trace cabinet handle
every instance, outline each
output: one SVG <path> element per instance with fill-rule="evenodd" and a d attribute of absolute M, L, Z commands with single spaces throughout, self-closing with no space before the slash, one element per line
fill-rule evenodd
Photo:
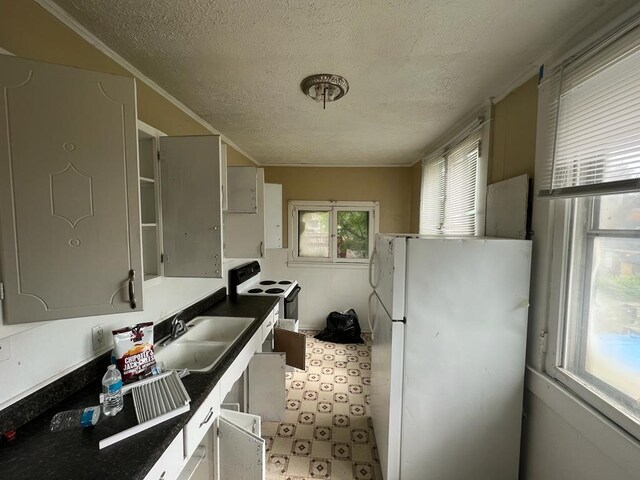
<path fill-rule="evenodd" d="M 260 257 L 263 257 L 264 256 L 263 241 L 261 241 L 260 244 L 259 248 L 260 252 Z"/>
<path fill-rule="evenodd" d="M 207 415 L 200 425 L 199 428 L 208 423 L 211 418 L 213 415 L 213 407 L 211 407 Z"/>
<path fill-rule="evenodd" d="M 159 480 L 163 480 L 165 477 L 166 471 L 163 471 L 159 478 Z"/>
<path fill-rule="evenodd" d="M 129 272 L 128 290 L 129 294 L 129 301 L 131 309 L 135 309 L 137 305 L 137 303 L 135 297 L 134 281 L 135 277 L 135 270 L 131 269 Z"/>

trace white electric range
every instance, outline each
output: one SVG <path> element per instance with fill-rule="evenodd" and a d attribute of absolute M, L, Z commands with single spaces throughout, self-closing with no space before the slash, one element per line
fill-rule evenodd
<path fill-rule="evenodd" d="M 260 265 L 256 260 L 235 268 L 229 270 L 229 296 L 236 299 L 238 295 L 251 295 L 274 296 L 279 297 L 279 327 L 291 330 L 298 331 L 298 294 L 301 289 L 296 280 L 282 279 L 264 279 L 262 275 Z"/>

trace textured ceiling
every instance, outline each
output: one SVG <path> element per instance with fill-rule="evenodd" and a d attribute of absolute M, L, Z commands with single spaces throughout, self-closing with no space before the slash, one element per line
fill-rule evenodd
<path fill-rule="evenodd" d="M 559 38 L 587 16 L 593 18 L 619 2 L 615 0 L 399 0 L 391 1 L 285 0 L 55 0 L 66 11 L 120 55 L 208 121 L 261 164 L 401 165 L 413 163 L 434 140 L 461 118 L 523 74 Z M 300 91 L 300 80 L 312 73 L 336 73 L 347 77 L 351 89 L 344 99 L 328 105 L 325 111 Z"/>

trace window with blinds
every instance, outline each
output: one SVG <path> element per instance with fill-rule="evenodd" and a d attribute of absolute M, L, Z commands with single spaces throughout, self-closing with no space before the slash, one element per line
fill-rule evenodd
<path fill-rule="evenodd" d="M 549 75 L 541 87 L 550 97 L 547 123 L 550 127 L 547 132 L 547 166 L 543 174 L 540 195 L 560 197 L 618 193 L 640 190 L 640 28 L 615 42 L 590 51 L 588 55 L 561 66 Z"/>
<path fill-rule="evenodd" d="M 423 177 L 421 197 L 420 234 L 437 235 L 477 235 L 477 184 L 480 143 L 480 134 L 476 133 L 455 146 L 430 156 L 423 163 Z"/>

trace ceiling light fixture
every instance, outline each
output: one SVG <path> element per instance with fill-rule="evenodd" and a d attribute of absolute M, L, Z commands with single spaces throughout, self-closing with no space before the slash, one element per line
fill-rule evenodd
<path fill-rule="evenodd" d="M 339 75 L 331 74 L 317 74 L 306 77 L 301 83 L 301 89 L 307 96 L 313 99 L 317 102 L 322 102 L 325 110 L 327 102 L 331 102 L 342 98 L 349 91 L 349 85 L 346 79 Z"/>

